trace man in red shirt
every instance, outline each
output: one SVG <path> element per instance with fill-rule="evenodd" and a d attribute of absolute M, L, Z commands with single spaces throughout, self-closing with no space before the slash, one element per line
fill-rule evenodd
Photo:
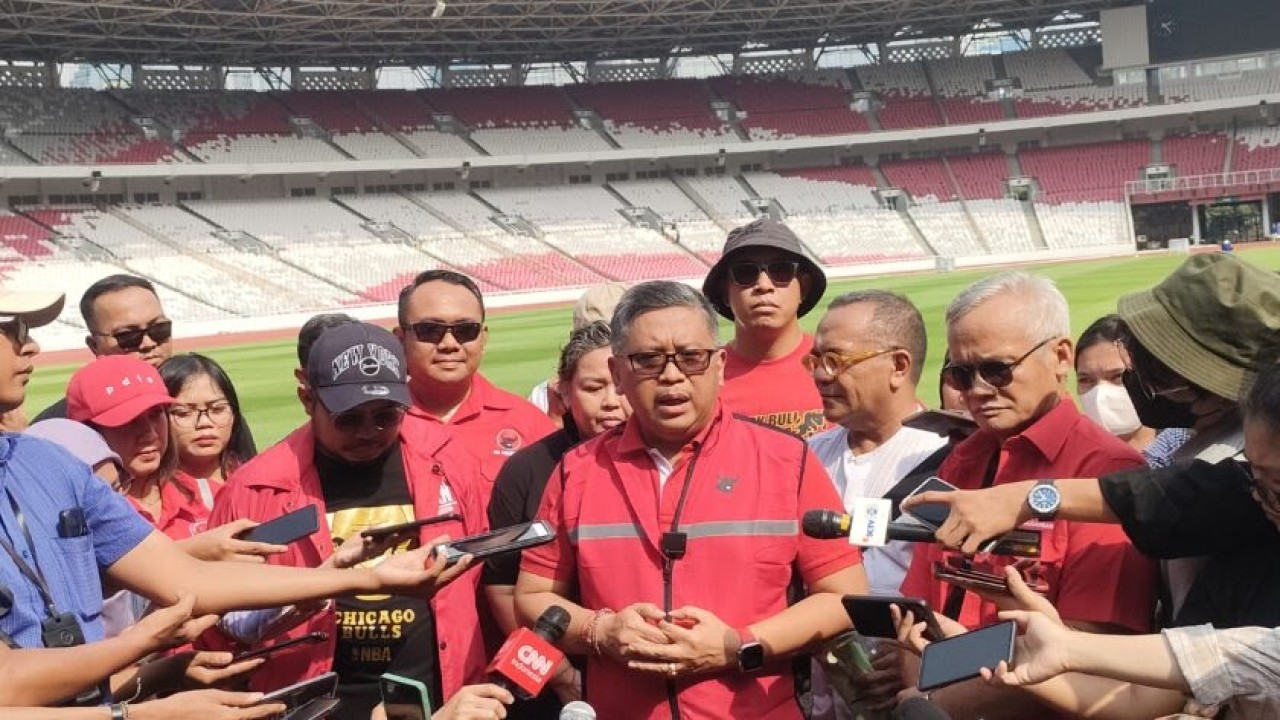
<path fill-rule="evenodd" d="M 487 506 L 493 482 L 507 457 L 556 430 L 547 415 L 524 399 L 496 387 L 478 372 L 487 342 L 483 297 L 477 285 L 467 276 L 449 270 L 432 270 L 421 273 L 400 293 L 396 334 L 403 344 L 409 367 L 409 385 L 412 403 L 407 421 L 447 425 L 480 462 L 483 478 L 476 481 L 480 500 Z"/>
<path fill-rule="evenodd" d="M 822 401 L 801 360 L 812 349 L 813 339 L 802 332 L 798 320 L 818 304 L 827 287 L 824 272 L 805 254 L 800 240 L 786 225 L 766 217 L 735 229 L 729 234 L 721 257 L 709 271 L 702 290 L 720 315 L 734 321 L 735 337 L 726 347 L 724 384 L 720 398 L 731 411 L 743 414 L 806 437 L 826 428 Z"/>
<path fill-rule="evenodd" d="M 1091 477 L 1144 464 L 1137 452 L 1077 411 L 1063 385 L 1074 364 L 1067 301 L 1049 279 L 1021 272 L 1008 272 L 982 279 L 962 292 L 949 306 L 946 315 L 949 359 L 942 372 L 944 383 L 959 391 L 979 430 L 956 447 L 937 474 L 963 490 L 1032 479 Z M 1154 603 L 1155 565 L 1132 548 L 1121 528 L 1106 525 L 1055 520 L 1052 502 L 1041 504 L 1043 512 L 1027 528 L 1041 533 L 1041 557 L 1024 572 L 1057 608 L 1065 621 L 1079 629 L 1138 632 L 1148 630 Z M 902 585 L 902 595 L 923 598 L 971 628 L 996 621 L 995 605 L 933 578 L 934 563 L 960 560 L 935 545 L 920 545 Z M 933 701 L 957 717 L 1024 718 L 1033 714 L 1029 698 L 974 682 L 947 687 L 933 693 Z M 979 556 L 971 561 L 974 569 L 1000 574 L 1012 558 Z M 1056 490 L 1049 482 L 1036 487 L 1050 500 Z"/>
<path fill-rule="evenodd" d="M 423 528 L 412 545 L 446 534 L 455 538 L 487 530 L 487 516 L 469 480 L 476 472 L 475 461 L 443 427 L 403 422 L 409 400 L 401 345 L 388 331 L 366 323 L 347 322 L 313 333 L 320 325 L 311 322 L 299 342 L 299 355 L 309 358 L 299 396 L 310 421 L 233 473 L 214 505 L 211 526 L 246 517 L 263 523 L 308 505 L 318 506 L 319 530 L 267 559 L 272 564 L 311 567 L 336 563 L 335 548 L 348 543 L 362 543 L 360 532 L 369 528 L 446 515 L 450 520 Z M 470 571 L 428 598 L 375 594 L 343 596 L 270 643 L 322 630 L 327 636 L 323 642 L 275 655 L 252 679 L 254 689 L 273 690 L 331 670 L 340 674 L 338 720 L 365 720 L 379 700 L 378 677 L 388 671 L 423 681 L 437 707 L 467 684 L 482 681 L 485 655 L 478 626 L 477 589 L 479 574 Z M 367 563 L 374 566 L 386 559 L 381 555 Z"/>
<path fill-rule="evenodd" d="M 558 528 L 555 542 L 525 552 L 516 590 L 517 613 L 528 623 L 553 604 L 568 609 L 572 621 L 563 643 L 568 651 L 589 655 L 586 697 L 602 718 L 710 720 L 799 720 L 788 658 L 850 628 L 840 595 L 868 590 L 858 551 L 847 543 L 815 540 L 799 534 L 800 518 L 807 509 L 842 507 L 825 470 L 799 437 L 735 416 L 717 400 L 725 359 L 717 341 L 715 313 L 703 295 L 678 282 L 641 283 L 626 292 L 613 315 L 611 373 L 634 409 L 630 421 L 571 449 L 553 472 L 538 513 Z M 810 593 L 788 608 L 786 590 L 795 566 Z"/>

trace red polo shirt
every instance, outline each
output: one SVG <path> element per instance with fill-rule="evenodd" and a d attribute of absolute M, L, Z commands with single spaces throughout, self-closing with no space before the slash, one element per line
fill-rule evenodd
<path fill-rule="evenodd" d="M 1149 632 L 1155 596 L 1157 565 L 1133 548 L 1120 525 L 1059 521 L 1033 522 L 1024 527 L 1041 530 L 1041 559 L 1025 575 L 1037 574 L 1041 585 L 1047 585 L 1046 595 L 1066 620 L 1113 624 L 1138 632 Z M 1032 426 L 1002 443 L 991 433 L 978 432 L 959 444 L 939 469 L 938 475 L 961 489 L 979 489 L 994 457 L 999 456 L 994 484 L 1040 479 L 1093 477 L 1144 465 L 1140 454 L 1077 411 L 1074 403 L 1064 399 Z M 902 587 L 902 595 L 927 599 L 936 610 L 942 611 L 952 586 L 933 579 L 933 565 L 951 555 L 936 544 L 919 544 Z M 959 621 L 970 629 L 996 621 L 996 607 L 967 592 Z M 982 556 L 973 559 L 973 569 L 1000 574 L 1013 558 Z"/>
<path fill-rule="evenodd" d="M 802 365 L 802 359 L 813 347 L 813 337 L 804 335 L 798 347 L 784 357 L 766 361 L 751 361 L 737 354 L 731 346 L 727 346 L 723 385 L 720 394 L 721 401 L 732 411 L 802 436 L 809 437 L 828 428 L 823 412 L 823 403 L 812 378 Z"/>
<path fill-rule="evenodd" d="M 208 529 L 208 521 L 212 508 L 205 506 L 198 489 L 196 479 L 179 470 L 171 479 L 162 483 L 160 488 L 161 498 L 161 516 L 155 519 L 142 505 L 129 495 L 124 495 L 137 512 L 157 529 L 172 539 L 178 541 L 187 539 Z M 222 488 L 221 484 L 210 482 L 215 498 Z"/>
<path fill-rule="evenodd" d="M 807 509 L 842 507 L 820 462 L 799 438 L 737 417 L 720 407 L 709 425 L 684 449 L 661 490 L 657 469 L 634 422 L 609 431 L 568 451 L 551 475 L 538 514 L 558 527 L 554 542 L 524 552 L 521 571 L 564 582 L 576 581 L 583 607 L 620 609 L 636 602 L 650 602 L 673 609 L 688 605 L 704 608 L 733 628 L 742 628 L 779 613 L 787 607 L 786 592 L 794 566 L 808 584 L 860 563 L 859 551 L 845 542 L 815 540 L 800 533 L 800 520 Z M 681 679 L 669 685 L 661 676 L 636 672 L 607 658 L 588 657 L 586 698 L 603 718 L 662 720 L 673 717 L 670 698 L 674 694 L 681 719 L 696 720 L 800 720 L 789 668 L 776 663 L 757 674 L 731 672 Z M 678 530 L 687 536 L 686 552 L 664 577 L 663 533 L 672 529 L 680 505 Z"/>
<path fill-rule="evenodd" d="M 438 424 L 448 425 L 454 434 L 480 463 L 482 479 L 477 485 L 481 502 L 487 507 L 498 472 L 509 456 L 556 430 L 548 416 L 526 400 L 495 386 L 480 374 L 473 375 L 470 393 L 448 421 L 443 421 L 415 404 L 410 410 L 410 415 Z"/>

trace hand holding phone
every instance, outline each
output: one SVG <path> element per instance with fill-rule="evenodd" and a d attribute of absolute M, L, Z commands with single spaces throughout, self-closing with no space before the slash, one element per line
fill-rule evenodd
<path fill-rule="evenodd" d="M 308 633 L 308 634 L 271 645 L 253 649 L 239 654 L 233 658 L 233 662 L 240 662 L 260 657 L 268 656 L 283 650 L 300 645 L 307 645 L 326 641 L 328 637 L 327 633 L 320 631 Z"/>
<path fill-rule="evenodd" d="M 317 532 L 319 528 L 317 505 L 312 504 L 286 514 L 252 528 L 243 536 L 243 540 L 279 545 L 287 545 Z"/>
<path fill-rule="evenodd" d="M 909 508 L 903 507 L 902 512 L 914 518 L 928 527 L 936 531 L 945 523 L 950 514 L 950 506 L 942 503 L 926 503 L 915 505 Z M 953 492 L 958 488 L 937 477 L 930 477 L 909 494 L 905 500 L 925 492 Z"/>
<path fill-rule="evenodd" d="M 413 679 L 385 672 L 379 679 L 379 686 L 384 710 L 387 720 L 430 720 L 432 712 L 428 691 L 424 683 Z"/>
<path fill-rule="evenodd" d="M 376 541 L 395 535 L 403 533 L 426 526 L 453 521 L 462 522 L 462 516 L 456 513 L 450 513 L 427 518 L 414 520 L 402 523 L 365 529 L 359 534 L 363 537 Z"/>
<path fill-rule="evenodd" d="M 1016 627 L 1014 622 L 1006 621 L 933 643 L 925 647 L 922 656 L 918 686 L 921 691 L 926 691 L 963 681 L 979 677 L 983 668 L 994 669 L 1002 662 L 1012 664 Z"/>
<path fill-rule="evenodd" d="M 934 575 L 936 579 L 971 591 L 989 594 L 1007 595 L 1011 594 L 1007 579 L 1002 576 L 975 570 L 951 566 L 940 562 L 934 562 Z"/>
<path fill-rule="evenodd" d="M 545 521 L 538 520 L 504 528 L 487 533 L 467 537 L 438 545 L 434 549 L 434 556 L 444 556 L 450 567 L 466 555 L 472 555 L 475 561 L 481 561 L 492 556 L 514 552 L 551 542 L 555 536 L 555 530 Z"/>
<path fill-rule="evenodd" d="M 881 638 L 894 639 L 898 638 L 898 628 L 891 611 L 891 607 L 896 606 L 903 615 L 909 610 L 916 620 L 927 624 L 926 635 L 932 640 L 940 639 L 944 636 L 937 623 L 927 601 L 919 598 L 880 596 L 845 595 L 842 599 L 842 603 L 857 632 L 863 636 Z"/>

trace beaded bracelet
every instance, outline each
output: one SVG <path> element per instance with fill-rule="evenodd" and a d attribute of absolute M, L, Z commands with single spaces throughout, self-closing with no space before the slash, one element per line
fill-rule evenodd
<path fill-rule="evenodd" d="M 603 608 L 594 612 L 584 625 L 581 632 L 581 641 L 588 646 L 594 654 L 601 655 L 600 640 L 597 636 L 596 630 L 600 619 L 606 615 L 614 614 L 614 611 L 608 608 Z"/>

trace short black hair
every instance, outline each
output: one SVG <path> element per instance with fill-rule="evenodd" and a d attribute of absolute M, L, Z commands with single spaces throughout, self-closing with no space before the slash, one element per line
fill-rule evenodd
<path fill-rule="evenodd" d="M 410 297 L 417 288 L 426 283 L 439 281 L 465 288 L 472 294 L 480 305 L 481 313 L 481 321 L 484 321 L 486 313 L 482 292 L 473 279 L 466 275 L 455 271 L 440 269 L 434 269 L 419 273 L 410 284 L 403 288 L 399 295 L 398 302 L 398 322 L 401 329 L 406 329 L 409 322 L 407 315 L 407 310 Z"/>
<path fill-rule="evenodd" d="M 95 328 L 93 313 L 93 304 L 100 297 L 104 295 L 130 288 L 140 288 L 150 292 L 158 297 L 154 285 L 148 280 L 138 276 L 127 274 L 115 274 L 103 278 L 93 283 L 83 294 L 79 303 L 79 309 L 86 327 L 92 332 Z"/>
<path fill-rule="evenodd" d="M 299 367 L 306 369 L 310 351 L 315 343 L 324 332 L 331 328 L 360 322 L 356 318 L 344 313 L 322 313 L 309 318 L 300 329 L 297 341 L 297 353 L 299 361 Z"/>
<path fill-rule="evenodd" d="M 1244 419 L 1262 423 L 1270 429 L 1280 429 L 1280 364 L 1270 364 L 1262 370 L 1240 403 Z"/>
<path fill-rule="evenodd" d="M 1080 353 L 1087 348 L 1103 343 L 1129 345 L 1132 338 L 1132 334 L 1124 320 L 1117 314 L 1108 314 L 1097 319 L 1084 330 L 1077 341 L 1075 350 L 1077 367 Z"/>

